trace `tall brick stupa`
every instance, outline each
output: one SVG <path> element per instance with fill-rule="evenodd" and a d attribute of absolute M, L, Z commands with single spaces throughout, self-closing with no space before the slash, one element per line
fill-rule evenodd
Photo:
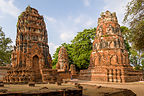
<path fill-rule="evenodd" d="M 88 69 L 86 70 L 81 70 L 80 75 L 80 79 L 87 80 L 99 81 L 106 82 L 124 82 L 139 81 L 142 77 L 142 72 L 140 71 L 135 71 L 130 64 L 128 56 L 128 53 L 125 47 L 124 41 L 123 37 L 121 33 L 120 26 L 118 23 L 116 15 L 116 13 L 110 13 L 109 11 L 105 11 L 107 12 L 101 14 L 101 16 L 98 20 L 98 25 L 97 27 L 95 40 L 93 42 L 93 49 L 91 53 L 90 60 L 90 64 Z"/>
<path fill-rule="evenodd" d="M 39 15 L 38 11 L 35 9 L 28 6 L 24 12 L 22 12 L 18 18 L 17 27 L 16 45 L 12 53 L 12 66 L 11 70 L 8 71 L 8 75 L 4 77 L 4 82 L 14 83 L 23 82 L 30 82 L 28 81 L 36 82 L 40 82 L 44 81 L 44 70 L 47 69 L 51 69 L 52 65 L 52 60 L 49 52 L 48 39 L 46 27 L 43 17 L 44 16 Z"/>

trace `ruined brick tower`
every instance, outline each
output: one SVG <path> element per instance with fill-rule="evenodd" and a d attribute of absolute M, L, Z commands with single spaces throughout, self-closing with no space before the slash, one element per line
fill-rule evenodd
<path fill-rule="evenodd" d="M 134 71 L 132 67 L 130 66 L 129 62 L 128 53 L 126 49 L 125 48 L 124 40 L 121 33 L 120 29 L 120 25 L 118 23 L 117 18 L 115 13 L 111 13 L 108 11 L 104 12 L 106 13 L 101 14 L 101 18 L 98 19 L 98 23 L 95 40 L 94 39 L 93 46 L 93 50 L 90 57 L 90 64 L 88 69 L 86 70 L 81 70 L 80 79 L 85 79 L 90 78 L 89 80 L 99 81 L 114 82 L 126 82 L 135 81 L 139 81 L 142 75 L 143 74 L 139 71 Z"/>
<path fill-rule="evenodd" d="M 39 15 L 38 11 L 35 9 L 28 6 L 24 12 L 22 12 L 18 19 L 17 26 L 17 27 L 16 45 L 12 53 L 12 67 L 10 71 L 8 71 L 8 74 L 4 79 L 5 82 L 15 83 L 20 82 L 27 82 L 31 81 L 38 82 L 42 82 L 44 79 L 44 75 L 43 70 L 46 69 L 51 69 L 52 65 L 52 61 L 51 57 L 49 53 L 48 39 L 46 27 L 43 17 L 44 16 Z"/>
<path fill-rule="evenodd" d="M 58 61 L 56 65 L 57 70 L 60 71 L 66 71 L 67 70 L 68 72 L 69 68 L 69 65 L 68 54 L 66 49 L 63 45 L 60 49 L 58 56 Z"/>

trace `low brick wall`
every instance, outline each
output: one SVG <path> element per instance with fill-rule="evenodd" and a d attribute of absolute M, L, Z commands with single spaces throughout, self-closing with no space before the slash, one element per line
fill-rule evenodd
<path fill-rule="evenodd" d="M 9 67 L 4 66 L 0 66 L 0 80 L 3 80 L 3 77 L 6 75 L 9 68 Z"/>
<path fill-rule="evenodd" d="M 69 72 L 62 71 L 58 71 L 59 76 L 64 79 L 70 79 L 72 77 L 70 75 L 72 74 Z"/>
<path fill-rule="evenodd" d="M 78 89 L 75 89 L 71 90 L 61 90 L 55 91 L 41 92 L 37 92 L 33 93 L 35 92 L 29 93 L 31 92 L 19 93 L 6 93 L 0 94 L 0 96 L 82 96 L 82 90 Z"/>

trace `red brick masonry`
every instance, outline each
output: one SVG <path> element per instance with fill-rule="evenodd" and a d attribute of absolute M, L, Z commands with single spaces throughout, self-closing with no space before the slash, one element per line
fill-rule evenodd
<path fill-rule="evenodd" d="M 18 19 L 17 26 L 17 27 L 16 45 L 12 53 L 12 68 L 6 73 L 8 73 L 7 76 L 4 77 L 4 82 L 7 83 L 19 83 L 38 82 L 50 82 L 57 81 L 60 77 L 56 75 L 58 75 L 56 70 L 51 69 L 52 67 L 52 61 L 51 57 L 49 53 L 48 39 L 46 27 L 43 17 L 44 16 L 39 15 L 38 11 L 35 9 L 28 6 L 24 12 L 22 12 Z"/>
<path fill-rule="evenodd" d="M 124 41 L 123 37 L 121 33 L 120 26 L 118 23 L 116 15 L 116 13 L 110 13 L 109 11 L 105 11 L 107 12 L 101 14 L 101 16 L 98 20 L 98 24 L 96 32 L 96 36 L 94 41 L 93 44 L 93 50 L 91 53 L 90 60 L 90 64 L 88 69 L 86 70 L 81 70 L 80 73 L 80 79 L 87 80 L 101 81 L 110 82 L 123 82 L 140 81 L 138 80 L 142 79 L 142 72 L 140 71 L 136 71 L 131 67 L 129 62 L 128 53 L 125 47 Z"/>

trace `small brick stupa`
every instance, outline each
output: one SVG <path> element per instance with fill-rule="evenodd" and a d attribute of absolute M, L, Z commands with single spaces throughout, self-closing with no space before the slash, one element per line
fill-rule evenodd
<path fill-rule="evenodd" d="M 67 50 L 64 46 L 62 46 L 59 51 L 58 57 L 58 61 L 56 65 L 56 69 L 57 69 L 59 75 L 64 79 L 73 78 L 77 78 L 78 75 L 77 74 L 76 69 L 74 64 L 71 64 L 69 68 L 69 62 Z"/>
<path fill-rule="evenodd" d="M 56 69 L 59 71 L 68 71 L 69 69 L 69 65 L 68 54 L 66 48 L 63 46 L 62 46 L 59 51 L 58 57 L 58 61 L 56 65 Z"/>
<path fill-rule="evenodd" d="M 66 79 L 70 78 L 71 74 L 71 71 L 69 71 L 69 63 L 68 54 L 66 48 L 63 46 L 62 46 L 59 51 L 58 57 L 58 61 L 56 65 L 56 67 L 57 71 L 61 78 L 62 77 L 64 79 Z"/>
<path fill-rule="evenodd" d="M 121 33 L 120 29 L 120 25 L 119 25 L 117 20 L 116 13 L 111 13 L 108 11 L 104 12 L 106 13 L 101 14 L 101 16 L 98 20 L 98 24 L 97 28 L 96 35 L 95 39 L 93 43 L 93 50 L 90 57 L 90 64 L 88 69 L 86 70 L 81 70 L 80 75 L 80 79 L 89 80 L 99 81 L 106 82 L 124 82 L 139 81 L 142 76 L 142 72 L 140 71 L 136 71 L 131 67 L 129 62 L 128 53 L 125 47 L 124 40 Z"/>
<path fill-rule="evenodd" d="M 16 45 L 12 53 L 12 67 L 8 72 L 7 71 L 8 75 L 4 77 L 4 82 L 9 83 L 19 83 L 38 82 L 42 82 L 49 81 L 54 78 L 55 79 L 57 78 L 53 76 L 57 76 L 57 71 L 52 69 L 51 70 L 52 65 L 52 61 L 51 57 L 49 53 L 48 39 L 46 27 L 43 17 L 44 16 L 39 15 L 38 11 L 35 9 L 28 6 L 24 12 L 22 12 L 18 19 L 17 26 L 17 27 Z"/>

